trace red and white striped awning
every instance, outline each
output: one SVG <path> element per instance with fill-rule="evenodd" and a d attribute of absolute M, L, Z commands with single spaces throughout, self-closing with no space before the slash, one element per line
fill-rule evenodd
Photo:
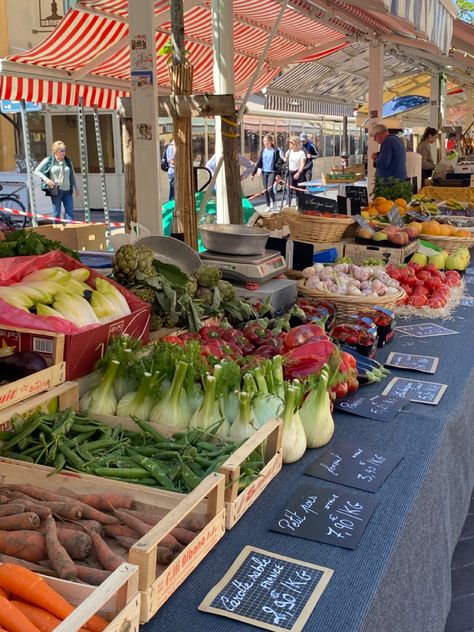
<path fill-rule="evenodd" d="M 101 108 L 114 108 L 117 97 L 129 94 L 130 81 L 130 59 L 128 37 L 128 0 L 81 0 L 67 14 L 51 34 L 40 44 L 26 53 L 11 56 L 0 62 L 0 99 L 24 100 L 63 105 L 77 105 L 81 96 L 85 106 L 96 105 Z M 270 83 L 286 63 L 319 58 L 347 46 L 345 34 L 341 34 L 341 19 L 335 18 L 320 24 L 302 0 L 290 0 L 254 88 L 255 93 Z M 280 7 L 278 0 L 260 0 L 254 3 L 247 0 L 233 0 L 234 12 L 234 50 L 235 96 L 244 94 L 254 73 Z M 185 45 L 189 53 L 187 58 L 194 67 L 193 89 L 196 93 L 213 92 L 213 57 L 211 0 L 188 0 L 185 4 Z M 169 16 L 169 0 L 155 0 L 156 52 L 168 41 L 171 31 Z M 166 58 L 157 55 L 157 84 L 169 90 L 169 76 Z M 345 33 L 358 32 L 356 28 L 345 25 Z"/>

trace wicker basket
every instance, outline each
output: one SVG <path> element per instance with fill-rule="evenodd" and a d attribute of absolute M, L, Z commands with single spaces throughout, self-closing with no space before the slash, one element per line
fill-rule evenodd
<path fill-rule="evenodd" d="M 315 243 L 326 242 L 340 242 L 348 227 L 355 223 L 352 217 L 340 218 L 320 217 L 312 215 L 305 215 L 297 213 L 285 213 L 285 219 L 289 227 L 291 238 L 297 241 L 303 241 Z"/>
<path fill-rule="evenodd" d="M 459 237 L 434 236 L 430 235 L 423 235 L 423 234 L 419 236 L 422 239 L 432 243 L 437 246 L 439 246 L 444 250 L 446 250 L 449 254 L 453 254 L 457 249 L 461 247 L 465 247 L 469 249 L 474 246 L 474 236 L 465 238 Z"/>
<path fill-rule="evenodd" d="M 373 297 L 341 296 L 326 292 L 309 289 L 305 287 L 305 279 L 301 279 L 298 283 L 298 293 L 304 296 L 330 301 L 336 308 L 336 321 L 339 322 L 363 310 L 365 313 L 370 314 L 375 306 L 383 307 L 389 309 L 394 309 L 399 301 L 404 298 L 405 293 L 402 289 L 396 294 L 374 298 Z"/>

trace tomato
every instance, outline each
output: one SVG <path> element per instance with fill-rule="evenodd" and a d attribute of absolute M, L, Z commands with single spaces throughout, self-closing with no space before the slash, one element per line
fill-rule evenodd
<path fill-rule="evenodd" d="M 427 297 L 423 295 L 417 294 L 413 294 L 413 296 L 412 296 L 408 299 L 407 304 L 414 307 L 419 308 L 425 305 L 427 301 Z"/>
<path fill-rule="evenodd" d="M 430 300 L 437 300 L 441 302 L 441 306 L 447 305 L 446 304 L 447 300 L 446 296 L 437 292 L 438 293 L 434 293 L 430 298 Z"/>
<path fill-rule="evenodd" d="M 447 297 L 450 291 L 450 289 L 448 285 L 444 283 L 442 283 L 436 292 L 446 297 Z"/>
<path fill-rule="evenodd" d="M 358 380 L 353 376 L 352 376 L 347 379 L 348 393 L 352 393 L 358 390 L 359 386 Z"/>
<path fill-rule="evenodd" d="M 407 295 L 407 296 L 411 296 L 413 292 L 413 288 L 408 285 L 404 284 L 401 285 L 401 286 L 403 290 L 404 290 Z"/>
<path fill-rule="evenodd" d="M 430 294 L 430 290 L 423 284 L 421 284 L 416 286 L 413 292 L 413 295 L 420 295 L 427 296 Z"/>
<path fill-rule="evenodd" d="M 424 285 L 429 289 L 434 290 L 438 290 L 442 283 L 442 280 L 438 277 L 432 276 L 424 281 Z"/>
<path fill-rule="evenodd" d="M 184 341 L 181 337 L 174 335 L 166 335 L 159 340 L 162 341 L 177 345 L 182 346 L 184 345 Z"/>
<path fill-rule="evenodd" d="M 344 362 L 350 367 L 352 368 L 356 368 L 357 364 L 356 358 L 351 354 L 347 352 L 343 351 L 341 351 L 341 357 Z"/>
<path fill-rule="evenodd" d="M 401 277 L 401 271 L 398 269 L 394 267 L 394 268 L 389 270 L 387 266 L 386 272 L 390 277 L 396 280 L 400 281 Z"/>
<path fill-rule="evenodd" d="M 432 276 L 430 272 L 426 270 L 420 270 L 416 275 L 419 280 L 424 281 L 431 278 L 431 276 Z"/>
<path fill-rule="evenodd" d="M 347 382 L 342 382 L 338 384 L 331 387 L 331 390 L 334 394 L 337 399 L 339 399 L 345 397 L 348 393 L 348 386 Z"/>
<path fill-rule="evenodd" d="M 421 270 L 422 270 L 423 266 L 421 264 L 410 261 L 407 265 L 417 273 Z"/>
<path fill-rule="evenodd" d="M 448 278 L 450 277 L 455 278 L 460 281 L 461 277 L 458 271 L 454 270 L 449 270 L 445 272 L 445 277 Z"/>
<path fill-rule="evenodd" d="M 443 303 L 443 299 L 433 296 L 427 300 L 427 306 L 436 309 L 444 307 L 445 301 Z"/>

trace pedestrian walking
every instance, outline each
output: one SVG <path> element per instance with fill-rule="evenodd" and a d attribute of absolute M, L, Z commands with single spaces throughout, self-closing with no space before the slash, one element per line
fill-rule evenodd
<path fill-rule="evenodd" d="M 274 184 L 277 178 L 281 176 L 282 162 L 280 153 L 278 149 L 275 145 L 274 137 L 270 134 L 266 134 L 263 138 L 263 148 L 255 165 L 251 178 L 252 180 L 257 172 L 260 171 L 262 178 L 262 185 L 264 190 L 265 198 L 267 204 L 266 211 L 272 211 L 276 210 Z"/>
<path fill-rule="evenodd" d="M 175 194 L 175 144 L 173 138 L 166 148 L 165 152 L 168 165 L 169 191 L 169 201 L 174 200 Z"/>
<path fill-rule="evenodd" d="M 285 161 L 288 172 L 288 206 L 291 206 L 293 195 L 295 192 L 297 203 L 297 207 L 301 209 L 304 192 L 298 185 L 301 181 L 306 181 L 304 175 L 304 170 L 307 158 L 305 150 L 303 150 L 300 139 L 295 136 L 290 139 L 290 147 L 285 156 Z"/>
<path fill-rule="evenodd" d="M 305 164 L 303 171 L 303 179 L 306 181 L 310 181 L 312 178 L 313 164 L 314 160 L 318 157 L 318 152 L 314 144 L 310 140 L 306 133 L 301 133 L 300 138 L 301 146 L 306 155 Z"/>

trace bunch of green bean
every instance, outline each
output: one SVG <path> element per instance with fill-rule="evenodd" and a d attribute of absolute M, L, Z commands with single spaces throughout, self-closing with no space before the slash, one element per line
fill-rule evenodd
<path fill-rule="evenodd" d="M 111 426 L 90 418 L 86 413 L 69 409 L 53 414 L 37 411 L 27 417 L 13 419 L 13 431 L 0 433 L 0 455 L 10 458 L 54 467 L 57 472 L 66 469 L 182 493 L 189 493 L 210 473 L 217 470 L 239 446 L 238 443 L 220 438 L 214 434 L 197 428 L 176 434 L 169 438 L 161 434 L 146 421 L 132 417 L 137 426 L 137 432 L 124 430 L 120 425 Z M 239 488 L 244 488 L 257 478 L 264 464 L 261 452 L 257 450 L 243 463 Z"/>

